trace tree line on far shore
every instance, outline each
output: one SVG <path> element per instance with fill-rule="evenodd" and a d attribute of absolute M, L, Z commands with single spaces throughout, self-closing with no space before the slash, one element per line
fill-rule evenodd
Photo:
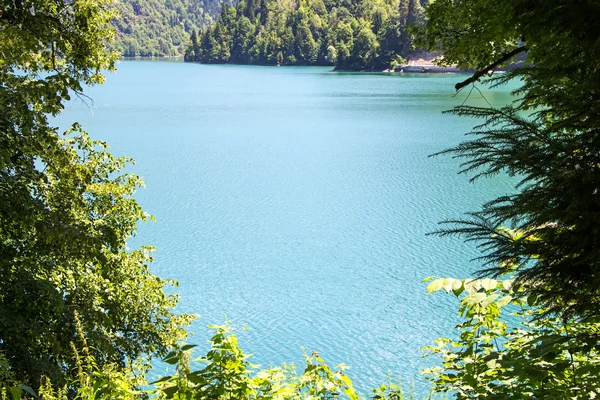
<path fill-rule="evenodd" d="M 415 54 L 409 32 L 410 26 L 421 26 L 424 22 L 424 12 L 430 0 L 242 0 L 235 7 L 224 5 L 217 22 L 203 31 L 191 33 L 191 43 L 184 54 L 186 61 L 221 64 L 226 63 L 268 65 L 333 65 L 340 70 L 379 70 L 392 69 L 406 58 Z"/>

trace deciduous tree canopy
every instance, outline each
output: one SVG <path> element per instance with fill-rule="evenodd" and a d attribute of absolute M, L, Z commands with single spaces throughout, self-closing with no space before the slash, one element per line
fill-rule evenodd
<path fill-rule="evenodd" d="M 128 251 L 126 240 L 135 233 L 137 221 L 148 218 L 131 195 L 142 183 L 137 176 L 119 173 L 129 160 L 112 158 L 105 144 L 92 141 L 76 123 L 65 135 L 49 124 L 48 117 L 60 112 L 71 95 L 83 96 L 83 86 L 103 82 L 102 70 L 112 69 L 115 55 L 106 51 L 106 45 L 111 38 L 109 3 L 103 0 L 50 1 L 46 0 L 3 1 L 0 11 L 0 350 L 12 366 L 17 378 L 35 387 L 43 374 L 58 384 L 75 370 L 71 343 L 77 335 L 74 314 L 79 312 L 83 329 L 99 364 L 114 363 L 122 365 L 129 359 L 141 354 L 164 351 L 182 333 L 179 327 L 188 317 L 176 317 L 170 312 L 177 298 L 164 294 L 163 287 L 168 283 L 149 273 L 147 265 L 151 260 L 147 249 Z"/>
<path fill-rule="evenodd" d="M 115 43 L 111 47 L 127 57 L 144 56 L 182 56 L 190 40 L 190 34 L 213 23 L 220 13 L 221 7 L 221 2 L 214 0 L 117 0 L 113 3 L 117 13 L 111 23 L 116 31 Z M 226 0 L 224 4 L 230 4 Z"/>

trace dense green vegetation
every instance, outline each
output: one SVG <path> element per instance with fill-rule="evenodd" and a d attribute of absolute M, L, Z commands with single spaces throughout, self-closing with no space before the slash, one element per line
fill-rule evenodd
<path fill-rule="evenodd" d="M 116 31 L 116 40 L 112 47 L 126 57 L 145 56 L 182 56 L 190 40 L 190 34 L 213 23 L 213 18 L 217 17 L 220 11 L 220 2 L 215 0 L 116 0 L 114 5 L 117 12 L 113 20 L 112 24 Z"/>
<path fill-rule="evenodd" d="M 71 96 L 82 96 L 83 86 L 104 82 L 100 70 L 114 68 L 115 54 L 106 51 L 105 42 L 111 38 L 109 0 L 76 0 L 72 2 L 37 0 L 3 2 L 0 16 L 0 353 L 11 365 L 15 378 L 35 388 L 39 387 L 42 377 L 47 377 L 57 384 L 62 384 L 76 375 L 72 344 L 78 336 L 76 325 L 76 313 L 98 366 L 113 365 L 120 369 L 143 354 L 163 354 L 185 334 L 181 328 L 191 317 L 174 315 L 171 311 L 178 298 L 166 295 L 163 288 L 170 283 L 150 274 L 147 265 L 150 261 L 149 248 L 134 250 L 126 248 L 127 239 L 135 233 L 137 221 L 149 218 L 131 196 L 142 183 L 139 177 L 119 172 L 130 160 L 113 158 L 104 143 L 92 141 L 77 123 L 64 134 L 49 124 L 49 116 L 59 114 Z"/>
<path fill-rule="evenodd" d="M 337 69 L 352 70 L 380 70 L 393 68 L 405 58 L 412 54 L 412 40 L 408 32 L 408 26 L 422 24 L 427 0 L 241 0 L 236 7 L 225 6 L 215 25 L 208 28 L 198 34 L 192 33 L 192 44 L 187 48 L 185 60 L 206 63 L 229 63 L 271 65 L 335 65 Z"/>
<path fill-rule="evenodd" d="M 1 2 L 0 20 L 0 398 L 119 398 L 302 399 L 359 398 L 342 369 L 330 370 L 316 354 L 307 357 L 307 367 L 298 375 L 291 366 L 261 370 L 250 363 L 227 327 L 218 327 L 201 369 L 192 372 L 188 361 L 193 346 L 181 344 L 190 316 L 173 314 L 177 299 L 162 290 L 169 283 L 149 273 L 149 249 L 130 250 L 126 246 L 139 221 L 148 218 L 131 195 L 142 184 L 140 178 L 120 172 L 129 160 L 113 158 L 104 143 L 92 141 L 77 123 L 64 134 L 49 124 L 49 116 L 58 114 L 72 95 L 83 96 L 82 87 L 103 82 L 102 70 L 113 69 L 116 54 L 107 51 L 106 44 L 111 38 L 109 1 L 103 0 L 26 0 Z M 443 290 L 461 298 L 459 336 L 440 339 L 426 351 L 442 363 L 426 372 L 436 392 L 450 392 L 458 399 L 502 398 L 595 399 L 599 386 L 600 196 L 600 89 L 599 50 L 600 1 L 566 1 L 555 4 L 526 0 L 438 0 L 427 8 L 427 25 L 421 29 L 421 44 L 445 52 L 445 63 L 476 69 L 475 75 L 457 85 L 457 90 L 476 83 L 493 69 L 524 53 L 525 67 L 488 81 L 495 84 L 521 78 L 520 100 L 502 109 L 459 106 L 454 113 L 484 120 L 471 134 L 473 138 L 445 152 L 464 159 L 464 171 L 478 178 L 504 172 L 522 179 L 516 194 L 493 200 L 463 220 L 452 221 L 440 234 L 459 234 L 482 245 L 485 273 L 510 279 L 437 279 L 427 285 L 430 292 Z M 380 34 L 405 25 L 397 8 L 371 2 L 368 9 L 358 4 L 284 3 L 240 3 L 237 8 L 225 7 L 219 23 L 194 41 L 199 50 L 206 41 L 217 57 L 252 54 L 275 63 L 311 59 L 326 44 L 338 67 L 375 68 L 384 50 Z M 177 371 L 148 386 L 146 379 L 150 358 L 159 355 Z M 403 395 L 393 387 L 379 387 L 372 393 L 375 399 L 400 399 Z M 288 31 L 291 47 L 273 47 Z M 513 312 L 510 322 L 503 316 Z"/>
<path fill-rule="evenodd" d="M 167 375 L 149 385 L 144 378 L 149 365 L 137 366 L 127 370 L 119 370 L 110 365 L 100 367 L 82 331 L 74 352 L 77 359 L 75 376 L 64 386 L 53 385 L 49 380 L 43 379 L 37 394 L 43 400 L 62 400 L 68 397 L 79 399 L 116 399 L 130 400 L 147 398 L 166 399 L 219 399 L 242 400 L 272 400 L 335 399 L 342 395 L 351 400 L 359 399 L 349 379 L 343 372 L 344 366 L 333 369 L 329 368 L 317 354 L 305 355 L 306 366 L 300 375 L 292 364 L 264 369 L 249 362 L 250 355 L 245 354 L 239 346 L 236 337 L 228 326 L 214 326 L 215 334 L 210 340 L 211 348 L 202 360 L 203 368 L 192 372 L 189 359 L 194 345 L 183 345 L 168 354 L 163 361 L 175 367 L 174 375 Z M 32 389 L 15 380 L 11 370 L 0 355 L 0 398 L 18 399 L 34 393 Z M 381 387 L 376 390 L 381 399 L 387 399 L 389 395 L 401 394 L 400 389 Z M 138 389 L 141 385 L 146 386 L 145 390 Z"/>
<path fill-rule="evenodd" d="M 567 1 L 543 4 L 537 1 L 483 0 L 474 1 L 438 0 L 428 8 L 428 25 L 421 31 L 423 43 L 430 49 L 444 49 L 444 63 L 477 69 L 473 76 L 456 85 L 457 91 L 474 84 L 492 71 L 519 56 L 525 59 L 523 67 L 484 82 L 498 86 L 512 79 L 520 79 L 523 85 L 516 92 L 519 100 L 504 108 L 459 106 L 452 113 L 483 121 L 469 133 L 472 138 L 445 152 L 463 160 L 463 172 L 471 174 L 473 180 L 504 172 L 521 180 L 515 193 L 492 200 L 465 218 L 445 222 L 450 226 L 438 233 L 444 235 L 459 235 L 480 245 L 484 266 L 480 274 L 511 277 L 515 281 L 506 286 L 490 279 L 473 286 L 469 282 L 447 279 L 429 284 L 430 292 L 443 288 L 458 295 L 465 291 L 460 310 L 466 322 L 458 326 L 460 339 L 441 339 L 430 351 L 442 356 L 442 367 L 431 371 L 437 391 L 454 390 L 457 398 L 501 398 L 588 399 L 597 397 L 600 368 L 600 246 L 600 167 L 600 101 L 599 39 L 595 33 L 600 29 L 600 1 Z M 516 311 L 510 325 L 500 318 L 500 309 L 510 302 Z"/>
<path fill-rule="evenodd" d="M 548 308 L 541 304 L 535 295 L 527 294 L 527 287 L 513 280 L 469 279 L 462 280 L 447 278 L 434 280 L 427 286 L 430 293 L 443 290 L 461 299 L 459 313 L 463 320 L 457 327 L 459 335 L 435 340 L 435 344 L 424 349 L 427 356 L 442 360 L 440 365 L 422 372 L 434 384 L 435 392 L 453 392 L 456 399 L 591 399 L 600 389 L 600 349 L 597 336 L 600 326 L 596 320 L 583 320 L 559 314 L 548 314 Z"/>
<path fill-rule="evenodd" d="M 492 274 L 512 274 L 550 310 L 584 318 L 599 316 L 600 282 L 600 199 L 599 193 L 600 171 L 600 101 L 599 38 L 593 33 L 600 28 L 600 21 L 595 17 L 600 11 L 600 2 L 568 2 L 542 7 L 535 1 L 476 1 L 476 7 L 457 1 L 441 0 L 428 9 L 429 22 L 424 32 L 429 47 L 446 49 L 444 62 L 478 69 L 474 76 L 457 85 L 457 90 L 473 83 L 496 67 L 521 54 L 526 54 L 526 66 L 488 81 L 496 86 L 514 78 L 521 80 L 524 85 L 515 93 L 522 99 L 504 108 L 462 106 L 455 109 L 453 113 L 479 119 L 483 122 L 470 133 L 474 138 L 447 151 L 464 160 L 464 172 L 473 173 L 473 179 L 505 172 L 521 179 L 517 194 L 495 199 L 463 221 L 458 221 L 446 233 L 458 233 L 481 243 L 488 272 Z M 487 16 L 486 25 L 476 25 L 482 14 Z"/>

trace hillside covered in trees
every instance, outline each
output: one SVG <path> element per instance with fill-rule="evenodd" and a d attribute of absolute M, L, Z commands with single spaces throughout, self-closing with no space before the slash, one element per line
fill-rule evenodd
<path fill-rule="evenodd" d="M 337 69 L 350 70 L 375 70 L 392 68 L 413 52 L 408 27 L 424 23 L 424 12 L 429 0 L 242 0 L 234 8 L 225 4 L 216 24 L 198 33 L 192 32 L 192 42 L 186 52 L 186 61 L 209 63 L 228 63 L 270 65 L 335 65 Z"/>
<path fill-rule="evenodd" d="M 221 6 L 219 0 L 117 0 L 113 3 L 118 13 L 113 19 L 112 24 L 116 31 L 116 41 L 112 47 L 126 57 L 145 56 L 182 56 L 190 38 L 190 33 L 212 24 L 219 14 Z"/>

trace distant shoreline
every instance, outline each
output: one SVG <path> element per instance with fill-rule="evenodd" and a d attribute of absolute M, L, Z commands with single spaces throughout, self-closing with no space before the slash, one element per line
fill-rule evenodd
<path fill-rule="evenodd" d="M 425 73 L 429 74 L 472 73 L 472 70 L 462 70 L 456 67 L 443 67 L 428 63 L 411 64 L 397 67 L 395 69 L 373 70 L 353 70 L 337 69 L 333 66 L 313 65 L 273 65 L 251 64 L 238 64 L 228 63 L 218 64 L 208 63 L 207 65 L 231 65 L 252 66 L 275 67 L 330 67 L 332 68 L 331 72 L 350 73 L 358 73 L 362 72 L 369 73 Z M 158 61 L 183 61 L 185 56 L 144 56 L 128 57 L 122 56 L 119 60 L 128 61 L 136 60 L 143 61 L 155 60 Z M 203 64 L 204 63 L 192 62 L 191 63 Z"/>
<path fill-rule="evenodd" d="M 128 61 L 135 60 L 151 60 L 172 61 L 177 61 L 181 60 L 181 61 L 185 60 L 183 55 L 180 56 L 121 56 L 120 55 L 119 60 L 124 60 Z"/>
<path fill-rule="evenodd" d="M 433 73 L 440 74 L 459 73 L 463 73 L 468 74 L 474 72 L 471 70 L 462 70 L 456 67 L 443 67 L 432 65 L 414 65 L 400 66 L 394 69 L 376 70 L 363 70 L 359 71 L 353 70 L 333 69 L 332 72 L 366 72 L 397 73 Z"/>
<path fill-rule="evenodd" d="M 462 70 L 456 67 L 444 67 L 433 65 L 410 65 L 397 68 L 394 72 L 415 73 L 473 73 L 469 70 Z"/>

